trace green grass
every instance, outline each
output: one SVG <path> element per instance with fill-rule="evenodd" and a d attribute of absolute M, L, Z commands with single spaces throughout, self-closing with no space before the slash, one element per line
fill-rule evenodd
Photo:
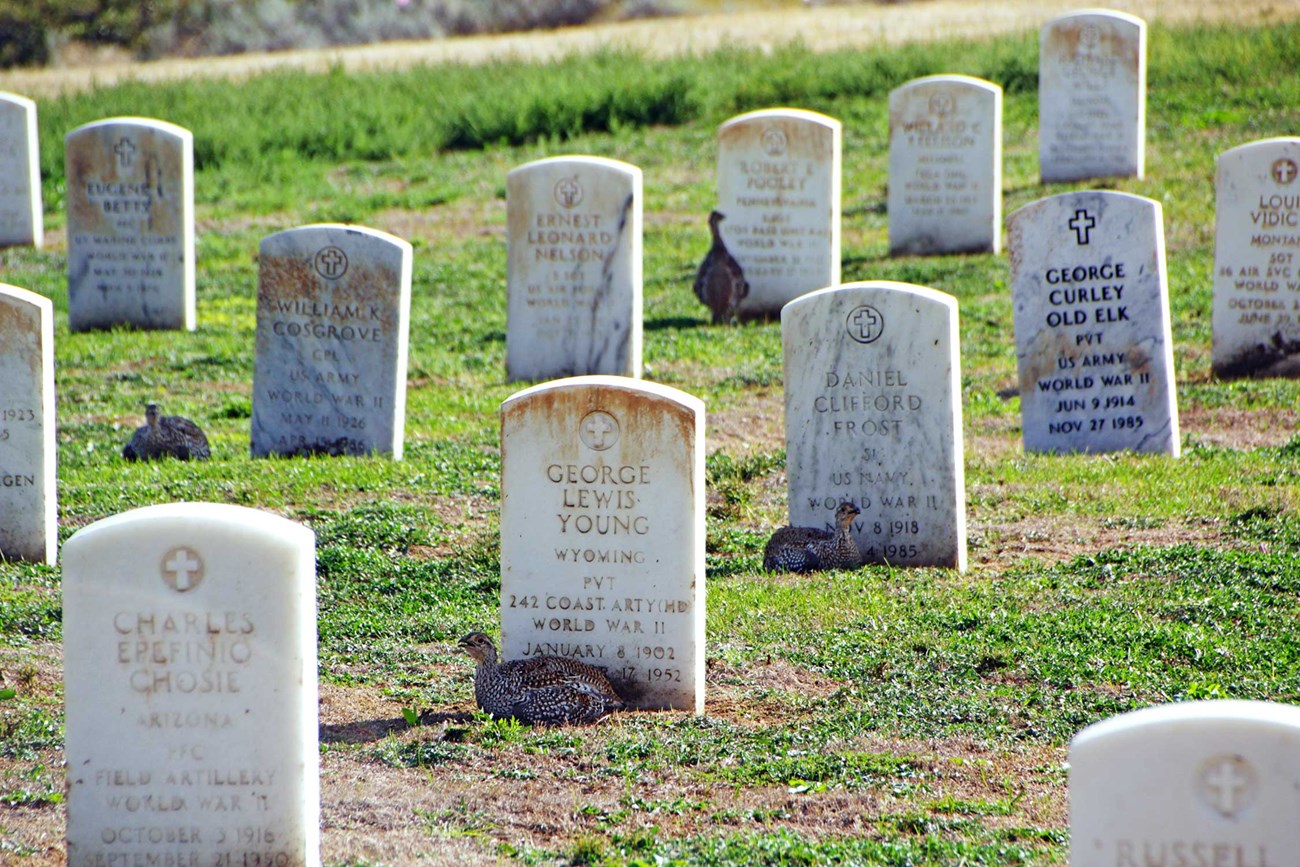
<path fill-rule="evenodd" d="M 1300 26 L 1198 27 L 1151 30 L 1147 177 L 1105 183 L 1164 203 L 1184 457 L 1026 455 L 1021 453 L 1005 257 L 886 258 L 885 143 L 887 91 L 918 74 L 961 71 L 1005 87 L 1005 211 L 1074 186 L 1037 183 L 1035 42 L 1032 36 L 820 55 L 795 45 L 766 54 L 734 50 L 656 62 L 616 52 L 537 65 L 513 62 L 365 75 L 277 73 L 234 84 L 211 81 L 113 87 L 40 104 L 47 228 L 63 227 L 62 135 L 79 124 L 119 113 L 161 117 L 194 130 L 198 161 L 199 327 L 195 333 L 68 333 L 63 248 L 0 250 L 3 279 L 55 299 L 61 535 L 129 508 L 181 499 L 262 507 L 306 523 L 317 532 L 321 679 L 328 685 L 380 695 L 398 726 L 376 742 L 327 738 L 330 755 L 450 793 L 438 808 L 406 816 L 432 840 L 475 847 L 481 857 L 530 863 L 1039 864 L 1065 861 L 1063 746 L 1078 729 L 1113 714 L 1164 701 L 1224 697 L 1300 702 L 1300 571 L 1295 562 L 1300 442 L 1284 432 L 1300 399 L 1300 381 L 1216 382 L 1209 377 L 1214 155 L 1250 140 L 1294 132 L 1300 80 L 1275 71 L 1300 68 Z M 780 332 L 774 321 L 715 329 L 687 288 L 708 242 L 703 218 L 714 202 L 715 125 L 734 113 L 778 103 L 817 109 L 844 120 L 844 280 L 897 279 L 936 287 L 959 298 L 972 569 L 968 573 L 872 568 L 796 582 L 759 571 L 765 535 L 785 518 L 780 442 L 715 445 L 707 460 L 709 716 L 632 715 L 589 731 L 533 731 L 451 712 L 472 702 L 458 636 L 498 622 L 498 404 L 517 389 L 504 381 L 504 174 L 519 163 L 558 153 L 593 153 L 630 161 L 645 170 L 645 358 L 647 377 L 702 396 L 714 418 L 737 418 L 758 405 L 780 413 Z M 270 232 L 323 219 L 353 221 L 395 231 L 416 246 L 405 460 L 248 457 L 257 242 Z M 0 806 L 61 810 L 62 699 L 51 649 L 60 639 L 59 569 L 0 564 Z M 116 457 L 148 400 L 204 423 L 215 457 L 207 465 L 126 465 Z M 469 795 L 481 779 L 554 788 L 574 799 L 562 832 L 521 843 L 506 812 Z M 1266 448 L 1223 446 L 1230 415 L 1246 413 L 1269 433 Z M 0 808 L 0 853 L 19 864 L 38 850 L 13 838 Z M 358 853 L 335 864 L 379 864 Z"/>

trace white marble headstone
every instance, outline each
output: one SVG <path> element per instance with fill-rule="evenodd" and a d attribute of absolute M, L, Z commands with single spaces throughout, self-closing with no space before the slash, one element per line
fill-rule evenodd
<path fill-rule="evenodd" d="M 48 298 L 17 287 L 0 284 L 0 384 L 4 397 L 0 412 L 0 557 L 50 564 L 55 563 L 57 542 L 57 505 L 54 373 L 53 304 Z"/>
<path fill-rule="evenodd" d="M 1108 452 L 1128 450 L 1179 455 L 1180 445 L 1161 206 L 1153 200 L 1125 193 L 1088 191 L 1046 197 L 1023 207 L 1008 217 L 1008 242 L 1024 447 L 1029 452 Z"/>
<path fill-rule="evenodd" d="M 277 865 L 311 867 L 319 864 L 319 781 L 314 533 L 302 525 L 263 511 L 222 504 L 181 503 L 141 508 L 94 523 L 72 535 L 63 548 L 63 596 L 66 721 L 68 864 Z"/>
<path fill-rule="evenodd" d="M 719 229 L 731 255 L 740 263 L 750 290 L 736 312 L 741 317 L 777 316 L 785 303 L 806 293 L 840 282 L 842 123 L 832 117 L 805 110 L 781 108 L 756 111 L 737 116 L 723 123 L 718 130 L 718 210 L 726 216 Z"/>
<path fill-rule="evenodd" d="M 501 567 L 503 652 L 506 659 L 551 654 L 576 658 L 604 668 L 629 707 L 646 709 L 670 708 L 704 712 L 705 613 L 704 406 L 699 399 L 667 386 L 608 376 L 587 376 L 549 382 L 518 392 L 502 403 Z"/>
<path fill-rule="evenodd" d="M 1219 377 L 1262 376 L 1300 377 L 1300 305 L 1295 301 L 1300 290 L 1300 136 L 1262 140 L 1236 147 L 1221 154 L 1217 162 L 1215 271 L 1212 320 L 1213 334 L 1212 368 Z"/>
<path fill-rule="evenodd" d="M 1040 32 L 1039 97 L 1040 172 L 1043 183 L 1117 176 L 1143 177 L 1144 167 L 1146 79 L 1146 22 L 1126 13 L 1101 9 L 1089 9 L 1063 15 L 1047 22 Z"/>
<path fill-rule="evenodd" d="M 539 380 L 572 375 L 607 374 L 639 378 L 642 367 L 642 173 L 638 167 L 614 160 L 589 156 L 545 158 L 516 168 L 507 174 L 507 375 L 509 380 Z"/>
<path fill-rule="evenodd" d="M 39 161 L 36 102 L 12 93 L 0 92 L 0 246 L 41 246 L 43 242 L 43 216 Z"/>
<path fill-rule="evenodd" d="M 401 459 L 403 446 L 412 262 L 410 243 L 375 229 L 335 224 L 318 224 L 284 231 L 265 237 L 260 245 L 256 348 L 251 435 L 252 456 L 309 454 L 350 455 L 382 454 Z"/>
<path fill-rule="evenodd" d="M 889 164 L 888 211 L 891 254 L 925 255 L 1000 251 L 1002 187 L 1001 183 L 1002 89 L 994 83 L 962 75 L 935 75 L 913 80 L 892 91 L 889 98 Z"/>
<path fill-rule="evenodd" d="M 887 281 L 844 284 L 815 292 L 787 304 L 782 314 L 789 521 L 792 525 L 836 529 L 834 513 L 841 501 L 850 500 L 862 510 L 852 529 L 867 563 L 966 568 L 966 546 L 963 444 L 957 302 L 950 296 L 925 287 Z"/>
<path fill-rule="evenodd" d="M 1256 701 L 1223 700 L 1168 704 L 1127 713 L 1087 727 L 1072 740 L 1069 755 L 1070 843 L 1069 862 L 1072 867 L 1123 867 L 1127 865 L 1184 865 L 1188 867 L 1263 867 L 1293 863 L 1300 846 L 1300 707 Z"/>
<path fill-rule="evenodd" d="M 195 265 L 192 134 L 184 128 L 158 120 L 143 118 L 112 118 L 84 125 L 66 134 L 65 143 L 68 254 L 69 328 L 75 332 L 121 325 L 144 329 L 187 330 L 195 329 Z"/>

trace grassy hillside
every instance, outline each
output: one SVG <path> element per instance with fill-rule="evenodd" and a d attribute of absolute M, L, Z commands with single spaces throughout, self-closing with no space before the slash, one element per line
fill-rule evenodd
<path fill-rule="evenodd" d="M 46 294 L 56 302 L 61 535 L 133 506 L 207 499 L 269 509 L 312 526 L 318 537 L 326 862 L 335 865 L 496 862 L 994 864 L 1065 863 L 1065 743 L 1088 722 L 1154 703 L 1212 696 L 1300 702 L 1300 568 L 1296 567 L 1299 383 L 1275 380 L 1222 383 L 1209 378 L 1214 155 L 1240 143 L 1299 131 L 1300 61 L 1300 27 L 1152 29 L 1147 179 L 1105 183 L 1164 203 L 1184 457 L 1023 455 L 1005 257 L 886 258 L 886 93 L 915 75 L 961 71 L 1005 87 L 1005 211 L 1075 186 L 1037 183 L 1036 41 L 1029 37 L 816 56 L 800 47 L 650 62 L 609 53 L 540 66 L 511 63 L 369 75 L 278 74 L 246 81 L 115 87 L 40 104 L 48 248 L 0 251 L 1 280 Z M 563 153 L 591 153 L 633 162 L 645 170 L 645 358 L 648 377 L 703 397 L 709 410 L 708 715 L 631 714 L 594 729 L 531 731 L 474 717 L 469 665 L 454 640 L 497 623 L 498 404 L 517 388 L 504 382 L 505 172 L 527 160 Z M 785 520 L 779 324 L 714 327 L 688 287 L 708 241 L 717 123 L 737 112 L 781 103 L 827 112 L 845 122 L 843 278 L 907 280 L 954 294 L 960 305 L 971 568 L 968 572 L 874 568 L 798 580 L 759 571 L 764 536 Z M 319 220 L 363 223 L 409 239 L 415 247 L 406 459 L 250 460 L 248 452 L 257 243 L 267 233 Z M 75 125 L 119 113 L 160 117 L 194 130 L 198 165 L 199 330 L 194 333 L 67 333 L 61 137 Z M 26 867 L 63 863 L 59 569 L 0 564 L 0 860 Z M 215 447 L 209 464 L 126 465 L 117 456 L 149 400 L 203 423 Z"/>

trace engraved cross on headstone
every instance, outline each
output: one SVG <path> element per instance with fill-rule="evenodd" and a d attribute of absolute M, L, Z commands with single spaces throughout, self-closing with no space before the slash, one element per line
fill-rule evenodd
<path fill-rule="evenodd" d="M 1089 214 L 1085 209 L 1076 210 L 1074 217 L 1068 222 L 1068 227 L 1076 232 L 1078 245 L 1089 245 L 1089 231 L 1096 226 L 1096 219 Z"/>
<path fill-rule="evenodd" d="M 334 277 L 339 275 L 346 260 L 341 252 L 335 249 L 328 249 L 321 254 L 320 261 L 323 266 L 323 273 L 328 277 Z"/>
<path fill-rule="evenodd" d="M 1222 815 L 1230 817 L 1241 807 L 1239 795 L 1249 786 L 1249 779 L 1238 770 L 1231 758 L 1224 758 L 1205 775 L 1204 784 L 1208 792 L 1211 803 Z"/>
<path fill-rule="evenodd" d="M 605 414 L 593 414 L 587 418 L 584 424 L 585 431 L 593 448 L 598 449 L 606 448 L 605 436 L 615 430 L 615 426 Z"/>
<path fill-rule="evenodd" d="M 136 149 L 130 140 L 123 137 L 114 148 L 120 169 L 127 169 L 131 167 Z"/>
<path fill-rule="evenodd" d="M 870 342 L 877 338 L 882 323 L 881 318 L 876 311 L 868 307 L 860 307 L 850 315 L 850 324 L 855 330 L 852 336 L 860 342 Z"/>
<path fill-rule="evenodd" d="M 202 562 L 195 556 L 191 556 L 193 552 L 189 548 L 177 548 L 171 558 L 164 562 L 164 568 L 166 572 L 173 576 L 176 590 L 183 592 L 192 589 L 191 576 L 200 572 L 202 568 Z"/>
<path fill-rule="evenodd" d="M 573 207 L 577 202 L 581 195 L 581 188 L 576 179 L 564 179 L 556 187 L 557 196 L 561 204 L 565 207 Z"/>
<path fill-rule="evenodd" d="M 1283 158 L 1276 161 L 1272 167 L 1272 174 L 1275 181 L 1282 184 L 1289 184 L 1295 179 L 1300 169 L 1295 161 Z"/>

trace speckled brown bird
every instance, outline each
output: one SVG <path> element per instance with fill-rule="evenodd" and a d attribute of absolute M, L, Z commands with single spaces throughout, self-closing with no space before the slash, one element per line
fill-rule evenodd
<path fill-rule="evenodd" d="M 514 718 L 526 724 L 585 724 L 594 722 L 625 705 L 601 669 L 574 659 L 550 655 L 503 662 L 497 661 L 497 648 L 490 637 L 480 632 L 472 632 L 457 642 L 477 663 L 474 680 L 476 702 L 481 709 L 496 718 Z"/>
<path fill-rule="evenodd" d="M 775 531 L 765 546 L 764 557 L 764 569 L 771 571 L 807 572 L 830 569 L 854 569 L 863 565 L 863 556 L 852 534 L 852 522 L 861 512 L 852 502 L 845 501 L 840 504 L 835 513 L 838 529 L 834 531 L 819 528 L 786 526 Z"/>
<path fill-rule="evenodd" d="M 172 457 L 182 460 L 207 460 L 210 456 L 209 444 L 203 431 L 191 420 L 178 416 L 160 416 L 158 405 L 151 403 L 146 406 L 146 424 L 138 428 L 129 442 L 123 449 L 123 456 L 127 461 L 160 459 L 164 457 Z"/>
<path fill-rule="evenodd" d="M 737 306 L 749 294 L 749 287 L 740 265 L 729 252 L 721 236 L 719 224 L 726 216 L 715 209 L 709 216 L 709 223 L 712 235 L 712 246 L 699 267 L 694 285 L 694 291 L 698 299 L 710 308 L 714 324 L 731 322 L 734 317 Z"/>

